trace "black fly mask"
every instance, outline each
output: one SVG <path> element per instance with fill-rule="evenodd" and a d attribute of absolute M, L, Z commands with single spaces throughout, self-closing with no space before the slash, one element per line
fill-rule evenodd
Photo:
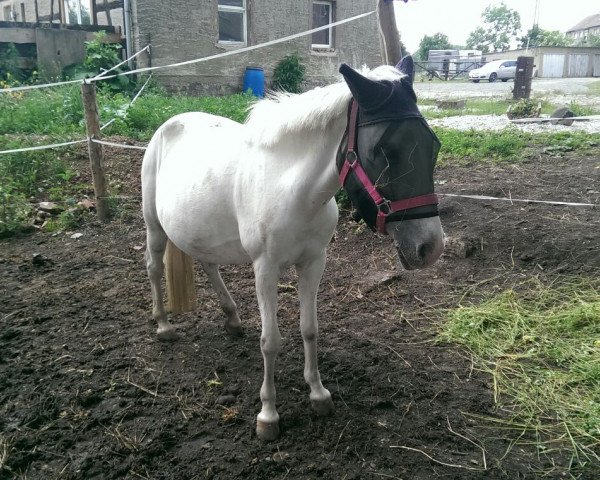
<path fill-rule="evenodd" d="M 438 216 L 438 199 L 434 193 L 433 172 L 440 144 L 418 109 L 412 83 L 414 68 L 412 57 L 404 57 L 396 68 L 407 75 L 396 81 L 368 79 L 343 63 L 340 70 L 353 95 L 348 114 L 348 125 L 338 151 L 337 164 L 341 182 L 358 214 L 371 229 L 384 233 L 387 222 Z"/>

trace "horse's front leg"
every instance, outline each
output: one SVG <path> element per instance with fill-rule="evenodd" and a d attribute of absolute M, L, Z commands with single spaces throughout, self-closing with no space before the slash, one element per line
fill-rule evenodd
<path fill-rule="evenodd" d="M 310 398 L 313 409 L 320 415 L 327 415 L 333 413 L 334 407 L 330 392 L 323 387 L 318 369 L 317 354 L 318 323 L 317 318 L 317 292 L 325 267 L 326 252 L 324 250 L 320 255 L 307 261 L 296 265 L 298 276 L 298 282 L 300 306 L 300 326 L 304 344 L 305 360 L 304 377 L 310 388 Z"/>
<path fill-rule="evenodd" d="M 254 267 L 257 296 L 261 315 L 262 326 L 261 347 L 264 363 L 264 378 L 260 393 L 262 408 L 257 417 L 257 424 L 256 431 L 259 438 L 269 441 L 279 438 L 279 416 L 276 410 L 276 392 L 274 382 L 274 375 L 275 361 L 281 347 L 281 337 L 277 322 L 277 284 L 280 273 L 278 265 L 265 259 L 260 259 L 254 262 Z"/>

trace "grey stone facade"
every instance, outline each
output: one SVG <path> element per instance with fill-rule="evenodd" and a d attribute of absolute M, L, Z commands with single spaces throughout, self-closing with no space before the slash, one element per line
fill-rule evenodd
<path fill-rule="evenodd" d="M 246 0 L 246 44 L 234 46 L 219 42 L 218 0 L 196 0 L 192 2 L 181 0 L 132 0 L 132 16 L 134 43 L 134 50 L 139 50 L 149 43 L 152 45 L 151 55 L 140 59 L 137 66 L 164 65 L 214 55 L 231 49 L 254 45 L 290 35 L 313 28 L 312 21 L 313 2 L 309 0 L 280 1 L 272 0 Z M 244 73 L 247 66 L 264 68 L 268 88 L 275 65 L 286 55 L 293 52 L 298 52 L 307 68 L 305 87 L 328 84 L 336 78 L 339 65 L 344 62 L 356 67 L 367 65 L 372 67 L 381 64 L 376 16 L 372 15 L 334 29 L 332 48 L 319 50 L 311 47 L 312 39 L 308 36 L 265 48 L 206 62 L 170 69 L 158 70 L 154 73 L 159 82 L 172 91 L 182 91 L 194 94 L 223 94 L 241 91 Z M 373 10 L 376 4 L 371 0 L 338 0 L 330 3 L 333 7 L 333 21 L 340 20 Z"/>

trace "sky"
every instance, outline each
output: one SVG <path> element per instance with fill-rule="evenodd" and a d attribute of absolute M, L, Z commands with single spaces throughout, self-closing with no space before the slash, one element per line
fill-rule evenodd
<path fill-rule="evenodd" d="M 432 35 L 439 32 L 447 35 L 451 44 L 457 44 L 464 45 L 470 32 L 482 24 L 481 15 L 487 6 L 501 3 L 501 0 L 409 0 L 407 4 L 402 1 L 394 2 L 397 24 L 401 38 L 409 52 L 414 53 L 418 48 L 420 42 L 424 35 Z M 564 32 L 575 25 L 587 16 L 600 13 L 600 0 L 540 0 L 539 27 L 546 30 L 558 30 Z M 520 36 L 533 26 L 536 0 L 503 0 L 506 5 L 520 14 L 522 27 Z"/>

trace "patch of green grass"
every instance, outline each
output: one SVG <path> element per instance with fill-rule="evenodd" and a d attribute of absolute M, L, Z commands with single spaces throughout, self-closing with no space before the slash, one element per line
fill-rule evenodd
<path fill-rule="evenodd" d="M 598 81 L 592 82 L 592 83 L 588 85 L 588 94 L 595 95 L 600 95 L 600 80 Z"/>
<path fill-rule="evenodd" d="M 241 94 L 218 97 L 193 97 L 180 95 L 168 96 L 155 88 L 146 92 L 129 108 L 131 97 L 105 88 L 98 91 L 97 100 L 100 119 L 103 124 L 116 117 L 117 121 L 105 130 L 105 134 L 117 134 L 147 141 L 157 128 L 168 119 L 177 114 L 192 111 L 202 111 L 226 117 L 241 122 L 245 120 L 249 106 L 256 100 L 249 94 Z M 12 94 L 0 94 L 0 134 L 13 134 L 26 133 L 38 135 L 73 136 L 85 136 L 84 116 L 80 90 L 77 85 L 38 90 Z"/>
<path fill-rule="evenodd" d="M 505 130 L 497 132 L 485 131 L 461 131 L 453 129 L 435 127 L 434 129 L 443 145 L 438 158 L 438 165 L 443 166 L 454 164 L 462 165 L 472 163 L 493 163 L 505 161 L 517 161 L 524 157 L 529 137 L 515 130 Z"/>
<path fill-rule="evenodd" d="M 106 130 L 107 135 L 113 133 L 127 136 L 141 140 L 148 140 L 160 125 L 170 118 L 178 114 L 193 111 L 201 111 L 225 117 L 242 123 L 247 117 L 248 109 L 256 99 L 249 94 L 239 94 L 220 97 L 192 97 L 180 95 L 176 96 L 167 96 L 159 94 L 142 95 L 123 117 L 119 119 Z"/>
<path fill-rule="evenodd" d="M 591 134 L 579 131 L 567 132 L 531 134 L 513 128 L 509 128 L 499 131 L 462 131 L 440 127 L 433 127 L 442 144 L 438 160 L 439 166 L 517 162 L 527 160 L 535 152 L 541 151 L 548 154 L 560 156 L 567 152 L 575 151 L 585 153 L 600 145 L 600 134 Z"/>
<path fill-rule="evenodd" d="M 28 133 L 38 135 L 67 135 L 78 133 L 83 134 L 85 130 L 83 119 L 83 109 L 80 90 L 77 86 L 67 86 L 48 89 L 33 90 L 26 92 L 19 92 L 12 94 L 0 94 L 0 134 L 21 133 Z"/>
<path fill-rule="evenodd" d="M 510 105 L 516 103 L 512 100 L 506 99 L 466 99 L 466 104 L 464 109 L 423 109 L 423 115 L 429 119 L 442 118 L 451 116 L 470 115 L 505 115 Z M 535 99 L 531 99 L 536 105 L 541 104 L 541 114 L 550 114 L 556 107 L 545 100 Z M 436 106 L 436 100 L 419 100 L 420 105 Z"/>
<path fill-rule="evenodd" d="M 540 452 L 549 455 L 555 449 L 571 453 L 573 468 L 587 468 L 591 464 L 600 462 L 600 339 L 600 281 L 587 280 L 563 280 L 560 284 L 547 287 L 536 281 L 508 290 L 477 305 L 462 305 L 448 312 L 446 322 L 440 325 L 440 338 L 444 341 L 458 343 L 471 351 L 477 365 L 492 376 L 495 390 L 495 398 L 502 408 L 512 412 L 513 418 L 505 425 L 520 430 L 522 435 L 530 433 L 536 438 Z"/>

